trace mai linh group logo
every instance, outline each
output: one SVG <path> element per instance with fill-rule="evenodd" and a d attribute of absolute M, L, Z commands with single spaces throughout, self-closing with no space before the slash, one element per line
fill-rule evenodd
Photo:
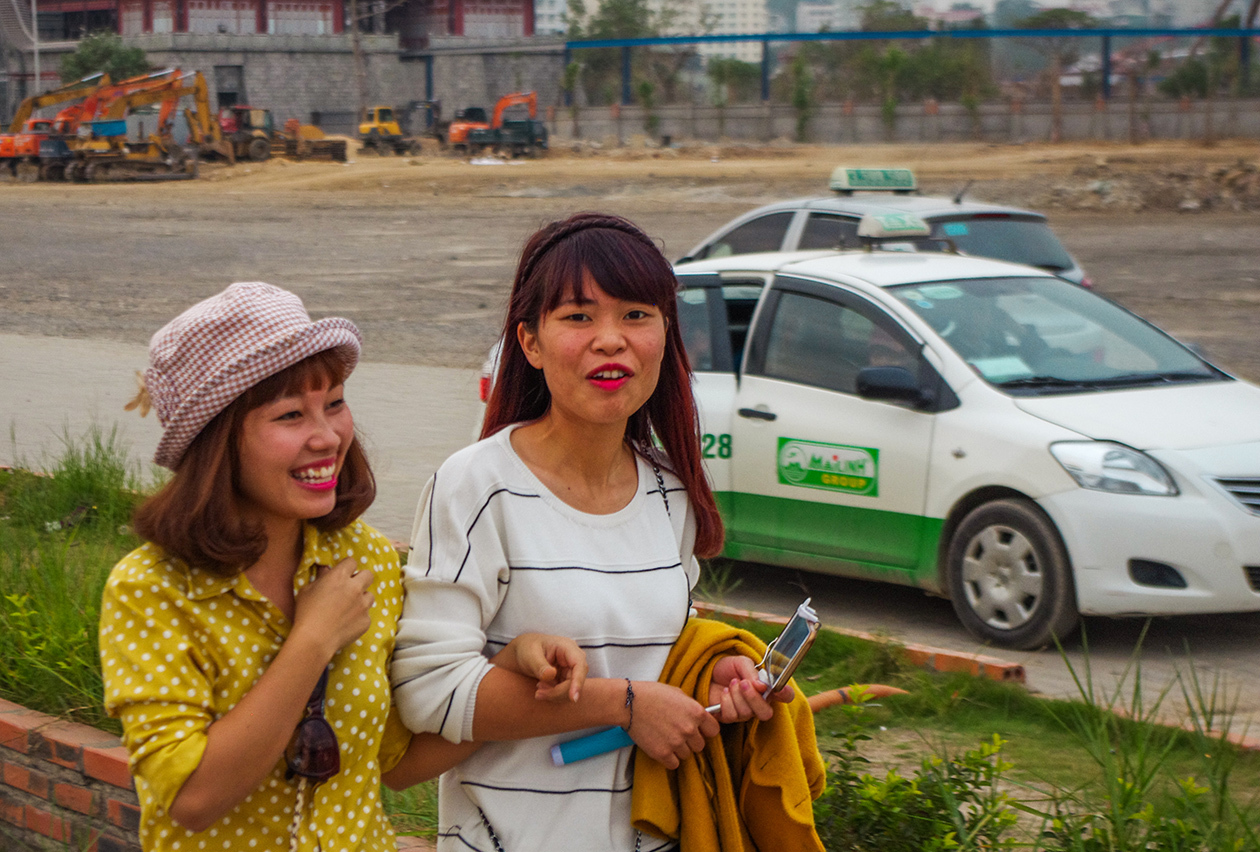
<path fill-rule="evenodd" d="M 821 443 L 781 437 L 778 444 L 777 468 L 780 484 L 878 497 L 878 449 Z"/>

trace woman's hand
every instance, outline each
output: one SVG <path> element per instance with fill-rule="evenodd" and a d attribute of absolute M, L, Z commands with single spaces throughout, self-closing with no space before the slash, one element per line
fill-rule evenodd
<path fill-rule="evenodd" d="M 357 564 L 353 558 L 346 558 L 333 567 L 319 566 L 316 578 L 297 593 L 295 600 L 295 615 L 293 627 L 288 642 L 301 633 L 301 640 L 323 645 L 328 661 L 343 647 L 360 637 L 371 624 L 370 611 L 375 599 L 370 587 L 374 576 L 373 572 L 357 570 Z"/>
<path fill-rule="evenodd" d="M 574 703 L 578 701 L 588 670 L 585 652 L 572 639 L 540 633 L 525 633 L 517 636 L 501 651 L 491 659 L 492 663 L 538 681 L 535 698 L 541 700 L 567 700 Z"/>
<path fill-rule="evenodd" d="M 670 769 L 676 769 L 683 760 L 704 749 L 707 738 L 715 736 L 721 731 L 717 720 L 700 705 L 676 687 L 649 681 L 634 681 L 633 715 L 627 712 L 628 732 L 637 745 L 650 757 Z"/>
<path fill-rule="evenodd" d="M 768 721 L 773 715 L 772 701 L 789 702 L 794 698 L 794 690 L 790 685 L 771 695 L 764 694 L 768 687 L 760 680 L 755 663 L 749 658 L 739 654 L 731 654 L 720 659 L 715 665 L 709 693 L 709 705 L 721 705 L 716 715 L 721 723 L 730 723 L 747 721 L 755 716 L 763 721 Z"/>

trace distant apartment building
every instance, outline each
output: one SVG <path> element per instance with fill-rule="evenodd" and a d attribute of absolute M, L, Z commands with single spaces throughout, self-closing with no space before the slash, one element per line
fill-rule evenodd
<path fill-rule="evenodd" d="M 563 34 L 567 32 L 567 5 L 566 0 L 534 0 L 534 25 L 536 34 L 541 35 Z"/>
<path fill-rule="evenodd" d="M 707 35 L 736 35 L 765 33 L 770 29 L 770 18 L 765 0 L 708 0 L 703 7 L 708 22 Z M 711 42 L 698 45 L 700 56 L 733 58 L 748 62 L 760 62 L 762 57 L 762 44 L 758 41 L 740 42 Z"/>
<path fill-rule="evenodd" d="M 861 6 L 866 5 L 865 0 L 800 0 L 796 6 L 794 28 L 796 32 L 809 33 L 820 32 L 824 30 L 833 32 L 859 29 L 861 21 Z"/>

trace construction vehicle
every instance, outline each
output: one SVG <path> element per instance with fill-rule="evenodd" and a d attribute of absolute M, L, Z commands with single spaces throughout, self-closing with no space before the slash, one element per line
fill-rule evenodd
<path fill-rule="evenodd" d="M 447 139 L 451 148 L 457 151 L 463 151 L 468 149 L 468 134 L 474 130 L 483 130 L 489 128 L 489 120 L 483 107 L 468 107 L 455 112 L 454 118 L 449 125 Z"/>
<path fill-rule="evenodd" d="M 363 144 L 363 151 L 370 150 L 382 155 L 386 155 L 391 152 L 401 155 L 417 153 L 419 149 L 414 140 L 405 136 L 394 114 L 394 108 L 387 106 L 373 106 L 367 108 L 358 129 L 359 137 Z"/>
<path fill-rule="evenodd" d="M 545 150 L 548 145 L 548 134 L 545 123 L 537 120 L 537 97 L 534 91 L 509 94 L 500 99 L 496 105 L 490 122 L 486 128 L 469 128 L 466 138 L 466 146 L 472 154 L 487 149 L 513 156 L 532 156 L 539 150 Z M 509 119 L 505 117 L 507 110 L 519 106 L 524 106 L 528 113 L 526 118 Z"/>
<path fill-rule="evenodd" d="M 437 100 L 412 100 L 396 112 L 403 132 L 414 140 L 432 139 L 445 146 L 451 122 L 442 120 L 441 109 L 441 102 Z"/>
<path fill-rule="evenodd" d="M 55 119 L 31 118 L 36 110 L 74 100 L 85 101 L 111 83 L 108 73 L 101 72 L 79 79 L 51 91 L 29 97 L 22 101 L 17 110 L 7 133 L 0 133 L 0 177 L 10 178 L 20 173 L 24 180 L 35 180 L 38 176 L 38 164 L 33 161 L 38 158 L 38 139 L 53 133 L 55 125 L 69 121 L 70 117 L 64 109 Z"/>
<path fill-rule="evenodd" d="M 63 103 L 70 100 L 83 99 L 104 87 L 109 86 L 111 82 L 108 73 L 100 72 L 80 79 L 44 93 L 26 98 L 19 106 L 10 124 L 9 133 L 18 133 L 32 116 L 35 110 Z"/>
<path fill-rule="evenodd" d="M 319 158 L 346 162 L 346 140 L 326 138 L 318 127 L 300 124 L 296 119 L 286 120 L 283 130 L 277 130 L 271 110 L 243 105 L 220 109 L 219 124 L 224 140 L 229 144 L 236 159 L 246 159 L 260 163 L 276 153 L 295 159 Z"/>
<path fill-rule="evenodd" d="M 177 179 L 195 177 L 197 169 L 197 154 L 211 152 L 230 157 L 231 152 L 210 114 L 207 87 L 202 73 L 195 73 L 171 77 L 110 98 L 99 117 L 81 121 L 75 137 L 56 136 L 45 139 L 40 146 L 41 178 L 97 181 L 128 179 Z M 126 115 L 132 111 L 155 104 L 161 104 L 156 131 L 140 142 L 128 142 Z M 188 111 L 192 152 L 174 140 L 173 121 L 180 98 L 194 97 L 196 112 Z"/>
<path fill-rule="evenodd" d="M 13 170 L 18 180 L 29 182 L 41 179 L 60 179 L 69 160 L 68 152 L 79 145 L 81 125 L 96 118 L 118 99 L 132 93 L 171 87 L 180 77 L 179 69 L 166 69 L 110 84 L 106 75 L 100 75 L 99 85 L 85 88 L 68 96 L 59 90 L 41 97 L 47 101 L 52 96 L 59 103 L 76 97 L 80 100 L 63 108 L 53 119 L 27 118 L 21 132 L 12 135 Z M 51 141 L 48 158 L 44 155 L 45 144 Z M 17 118 L 30 113 L 20 108 Z M 45 104 L 35 103 L 35 108 Z"/>

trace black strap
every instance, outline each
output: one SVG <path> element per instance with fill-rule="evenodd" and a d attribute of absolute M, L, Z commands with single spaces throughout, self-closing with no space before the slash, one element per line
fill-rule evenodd
<path fill-rule="evenodd" d="M 663 476 L 659 467 L 654 460 L 648 459 L 652 467 L 657 482 L 658 490 L 662 497 L 667 515 L 671 515 L 670 510 L 668 496 Z"/>

